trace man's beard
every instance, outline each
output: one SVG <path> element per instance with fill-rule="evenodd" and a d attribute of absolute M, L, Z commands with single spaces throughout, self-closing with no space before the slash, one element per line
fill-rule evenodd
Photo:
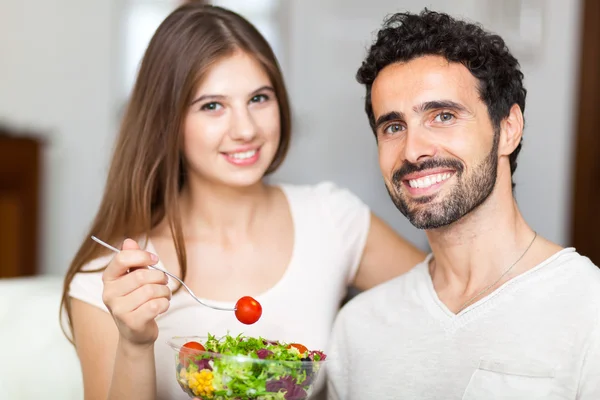
<path fill-rule="evenodd" d="M 385 185 L 392 200 L 401 213 L 408 218 L 412 225 L 419 229 L 435 229 L 449 225 L 459 220 L 482 204 L 492 193 L 497 179 L 499 134 L 495 134 L 491 151 L 488 155 L 473 171 L 470 175 L 463 178 L 464 166 L 457 159 L 431 159 L 419 164 L 405 162 L 402 167 L 393 174 L 391 187 Z M 441 199 L 435 203 L 436 194 L 417 198 L 407 198 L 402 187 L 403 183 L 403 177 L 410 173 L 426 170 L 433 168 L 449 168 L 454 169 L 457 182 L 450 192 Z"/>

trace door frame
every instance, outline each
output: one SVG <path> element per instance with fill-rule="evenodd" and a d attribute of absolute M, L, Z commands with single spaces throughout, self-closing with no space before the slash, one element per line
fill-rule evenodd
<path fill-rule="evenodd" d="M 597 108 L 600 103 L 600 23 L 600 0 L 582 0 L 582 21 L 578 95 L 577 100 L 577 122 L 575 134 L 574 173 L 574 186 L 572 202 L 571 243 L 581 254 L 590 258 L 596 265 L 600 266 L 600 214 L 597 210 L 600 205 L 600 134 L 598 128 L 600 124 L 600 113 Z"/>

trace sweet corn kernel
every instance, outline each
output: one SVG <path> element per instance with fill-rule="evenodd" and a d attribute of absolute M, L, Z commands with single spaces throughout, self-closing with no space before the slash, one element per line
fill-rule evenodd
<path fill-rule="evenodd" d="M 211 371 L 207 369 L 200 370 L 202 371 L 189 374 L 188 383 L 189 387 L 191 388 L 195 395 L 200 396 L 207 398 L 212 398 L 214 395 L 214 389 L 212 385 L 213 375 Z"/>

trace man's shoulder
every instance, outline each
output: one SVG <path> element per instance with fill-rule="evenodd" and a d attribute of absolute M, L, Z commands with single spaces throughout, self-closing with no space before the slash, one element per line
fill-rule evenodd
<path fill-rule="evenodd" d="M 536 271 L 532 271 L 530 283 L 540 288 L 541 292 L 552 295 L 547 300 L 545 304 L 551 305 L 555 316 L 560 309 L 565 319 L 578 319 L 584 321 L 598 320 L 600 316 L 600 269 L 587 257 L 579 253 L 573 248 L 567 248 L 560 251 L 548 259 Z"/>
<path fill-rule="evenodd" d="M 596 265 L 587 257 L 579 253 L 573 248 L 567 248 L 556 254 L 548 260 L 548 263 L 554 266 L 553 270 L 563 279 L 569 279 L 572 286 L 576 289 L 588 288 L 596 289 L 600 298 L 600 284 L 600 268 Z"/>
<path fill-rule="evenodd" d="M 591 296 L 600 306 L 600 268 L 587 257 L 579 253 L 574 249 L 570 249 L 571 251 L 565 254 L 561 264 L 561 271 L 564 275 L 564 279 L 569 281 L 571 287 L 581 295 L 585 294 Z"/>

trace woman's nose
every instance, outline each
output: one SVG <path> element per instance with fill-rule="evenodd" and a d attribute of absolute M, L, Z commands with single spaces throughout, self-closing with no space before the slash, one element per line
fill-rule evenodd
<path fill-rule="evenodd" d="M 257 126 L 252 115 L 250 110 L 246 109 L 235 111 L 233 118 L 233 122 L 232 127 L 230 131 L 230 137 L 235 140 L 246 141 L 251 141 L 257 134 Z"/>

